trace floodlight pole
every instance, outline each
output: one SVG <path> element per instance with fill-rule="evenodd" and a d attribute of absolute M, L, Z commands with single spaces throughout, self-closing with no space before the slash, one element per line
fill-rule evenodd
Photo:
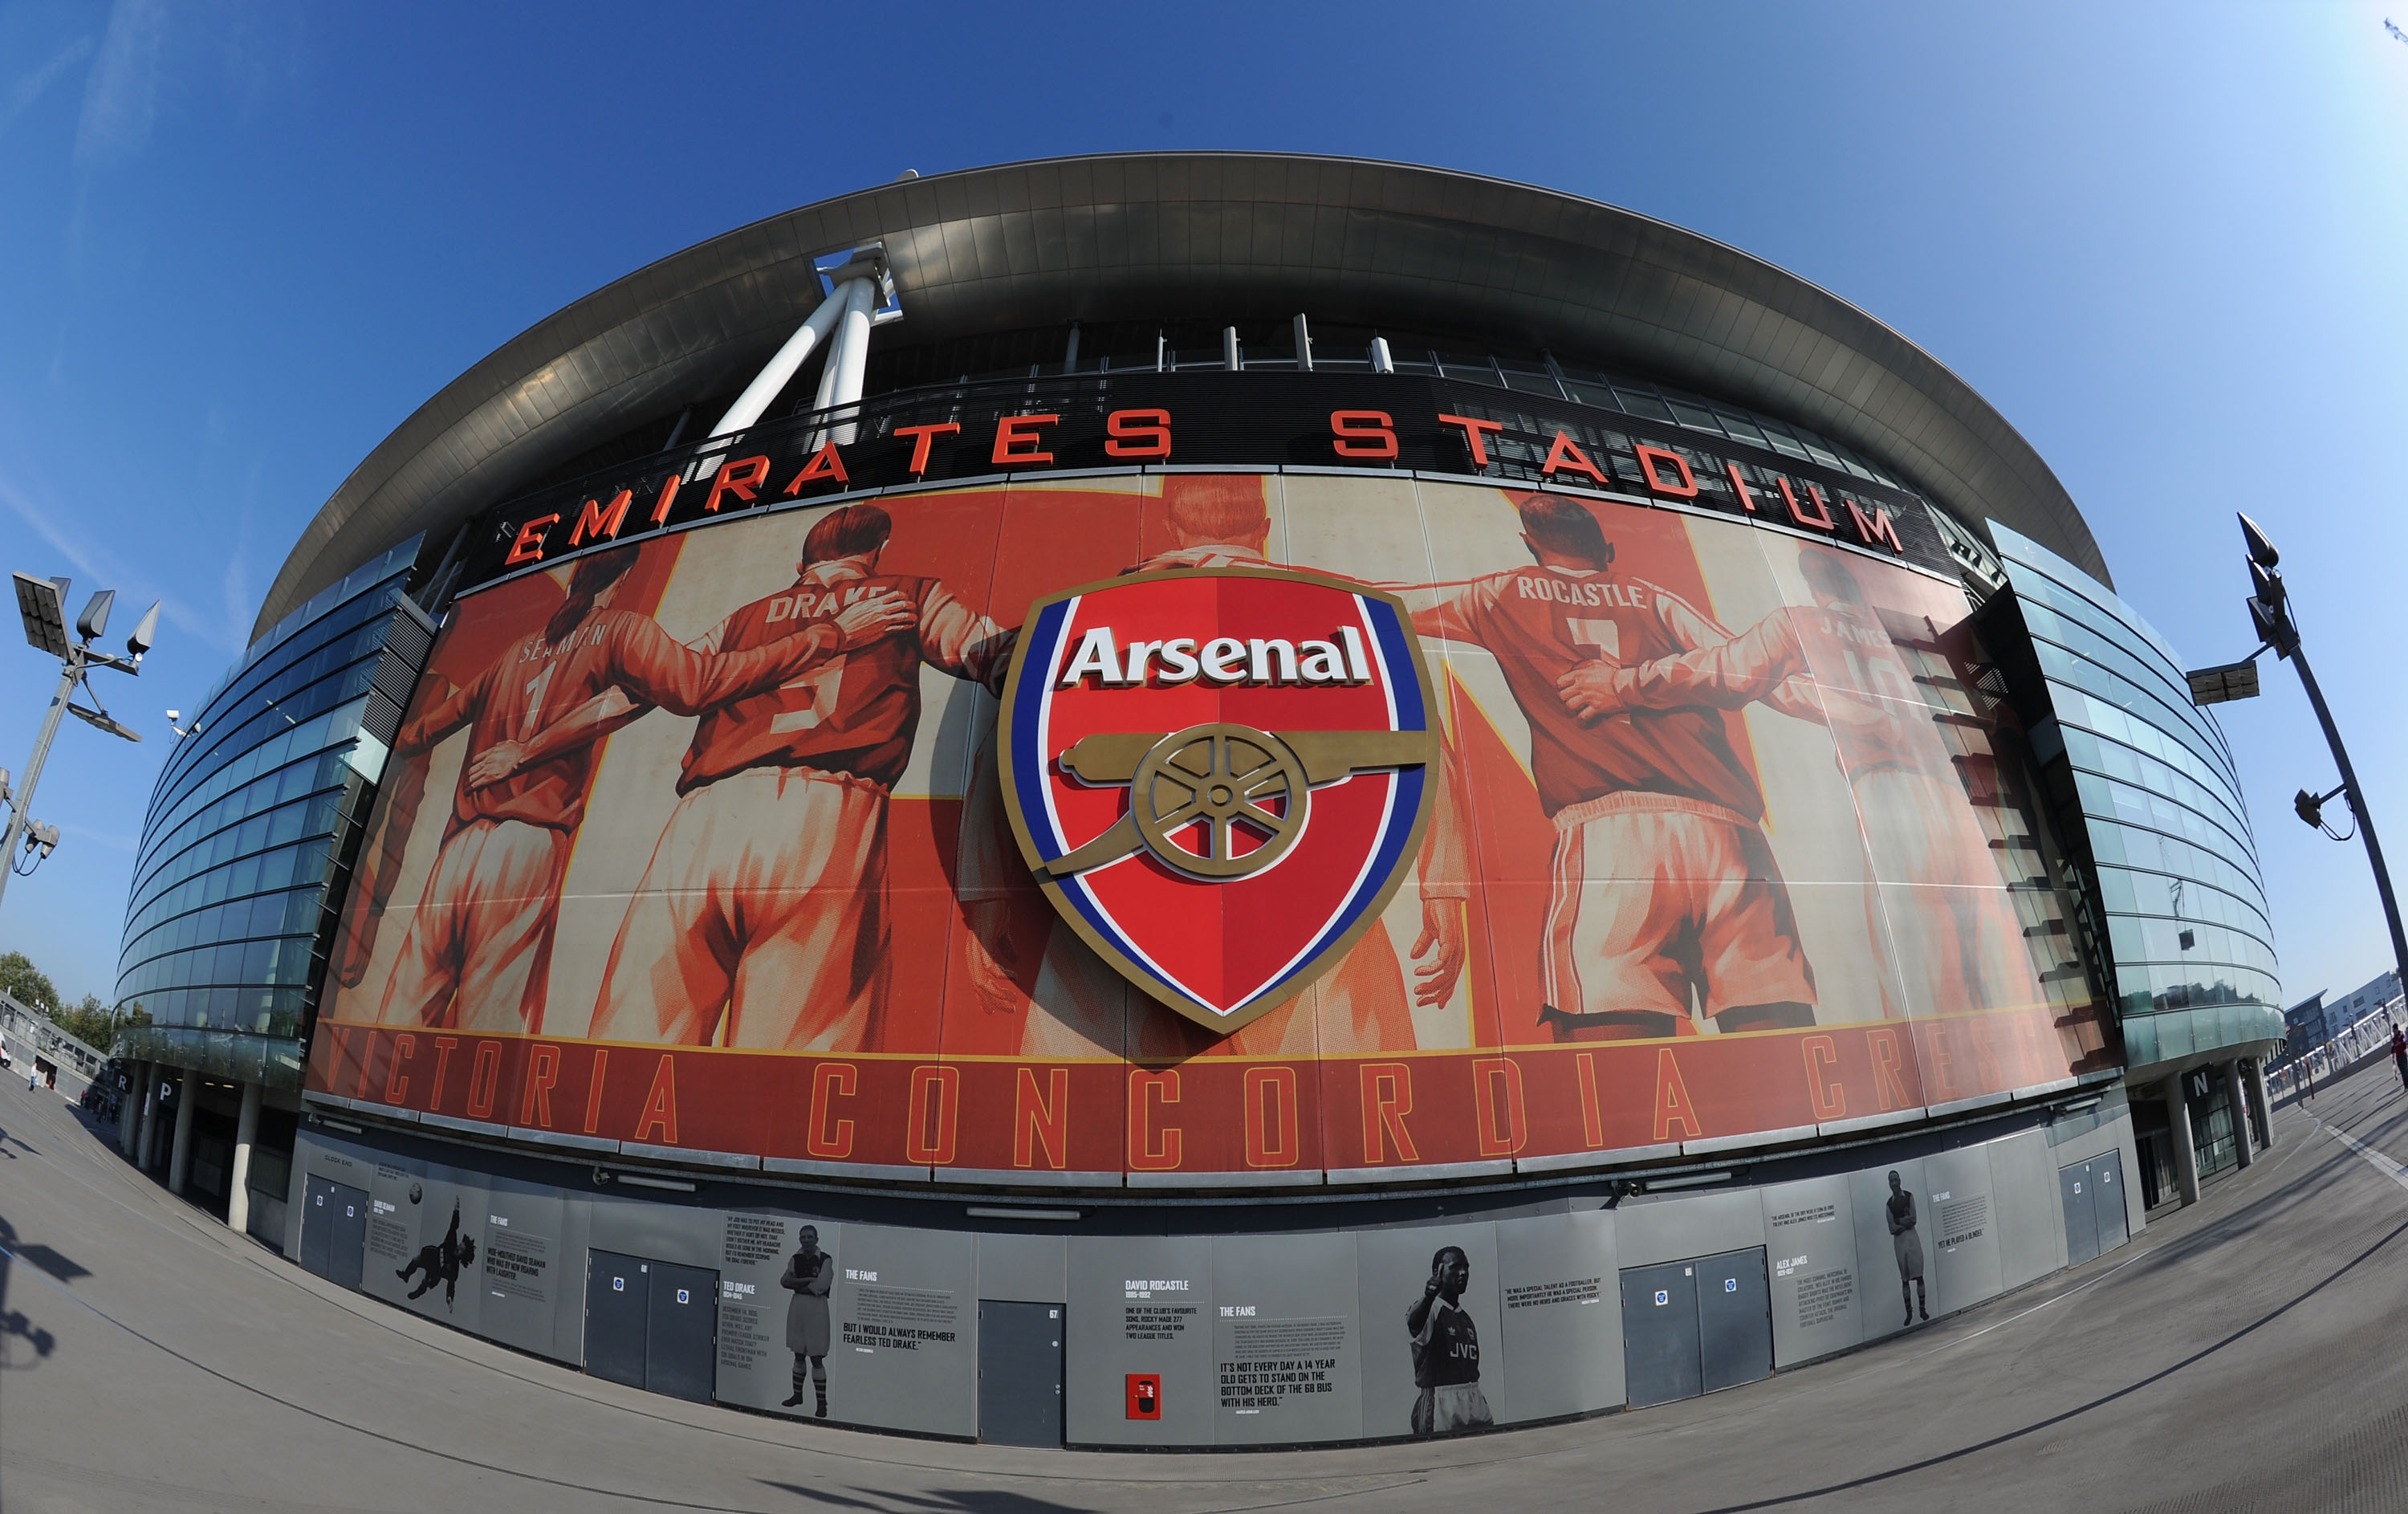
<path fill-rule="evenodd" d="M 46 758 L 72 694 L 86 673 L 85 646 L 72 645 L 59 684 L 45 716 L 22 777 L 22 787 L 15 792 L 4 841 L 0 841 L 0 896 L 5 896 L 7 883 L 15 871 L 18 852 L 29 819 L 31 803 Z"/>
<path fill-rule="evenodd" d="M 2357 825 L 2366 847 L 2386 916 L 2395 958 L 2395 969 L 2408 984 L 2408 932 L 2403 932 L 2401 916 L 2369 808 L 2365 801 L 2344 743 L 2308 662 L 2294 635 L 2288 654 L 2327 739 Z"/>

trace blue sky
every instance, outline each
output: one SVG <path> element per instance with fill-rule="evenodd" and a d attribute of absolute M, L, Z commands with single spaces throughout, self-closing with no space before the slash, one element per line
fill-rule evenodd
<path fill-rule="evenodd" d="M 120 588 L 127 619 L 155 596 L 168 601 L 163 641 L 138 681 L 104 675 L 102 696 L 148 738 L 134 747 L 69 723 L 35 806 L 65 833 L 59 854 L 0 902 L 0 949 L 28 950 L 69 995 L 109 994 L 139 813 L 169 739 L 163 710 L 189 706 L 237 653 L 285 548 L 359 458 L 447 381 L 535 320 L 648 261 L 766 214 L 895 177 L 1025 157 L 1159 147 L 1292 150 L 1413 160 L 1549 185 L 1678 222 L 1786 267 L 1872 311 L 1966 377 L 2041 450 L 2093 523 L 2123 591 L 2195 665 L 2249 650 L 2234 509 L 2250 509 L 2281 541 L 2312 648 L 2376 808 L 2408 867 L 2407 716 L 2390 639 L 2408 504 L 2384 458 L 2408 411 L 2408 47 L 2384 33 L 2380 6 L 1937 6 L 923 7 L 399 7 L 20 3 L 0 5 L 0 539 L 7 567 Z M 2333 780 L 2296 679 L 2269 663 L 2268 696 L 2226 714 L 2251 797 L 2289 994 L 2353 987 L 2389 963 L 2362 853 L 2311 834 L 2288 812 L 2293 789 Z M 56 665 L 24 646 L 0 653 L 0 766 L 21 767 Z"/>

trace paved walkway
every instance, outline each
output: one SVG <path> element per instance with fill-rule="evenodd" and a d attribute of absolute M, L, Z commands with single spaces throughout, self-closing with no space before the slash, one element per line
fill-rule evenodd
<path fill-rule="evenodd" d="M 524 1357 L 329 1286 L 207 1218 L 137 1175 L 57 1095 L 0 1086 L 0 1510 L 684 1510 L 1020 1514 L 1059 1509 L 1251 1510 L 1305 1504 L 1389 1511 L 1587 1507 L 1625 1514 L 1754 1509 L 2042 1510 L 2401 1509 L 2408 1505 L 2408 1098 L 2387 1068 L 2348 1078 L 2277 1117 L 2278 1147 L 2131 1245 L 2074 1272 L 1867 1351 L 1688 1403 L 1571 1424 L 1426 1445 L 1280 1453 L 1115 1454 L 1012 1450 L 821 1429 L 651 1397 Z"/>

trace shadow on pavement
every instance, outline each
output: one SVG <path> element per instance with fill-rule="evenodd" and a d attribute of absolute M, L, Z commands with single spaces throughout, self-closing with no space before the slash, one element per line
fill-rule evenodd
<path fill-rule="evenodd" d="M 817 1504 L 886 1514 L 897 1508 L 960 1512 L 968 1514 L 1066 1514 L 1081 1507 L 1004 1491 L 975 1490 L 927 1496 L 853 1489 L 849 1492 L 860 1496 L 793 1483 L 764 1479 L 763 1485 L 792 1493 Z"/>
<path fill-rule="evenodd" d="M 56 1348 L 55 1337 L 47 1330 L 36 1326 L 20 1311 L 8 1306 L 8 1289 L 17 1256 L 15 1231 L 7 1221 L 0 1218 L 0 1370 L 21 1370 L 50 1356 Z M 26 1359 L 17 1343 L 21 1341 L 31 1348 L 33 1360 Z"/>

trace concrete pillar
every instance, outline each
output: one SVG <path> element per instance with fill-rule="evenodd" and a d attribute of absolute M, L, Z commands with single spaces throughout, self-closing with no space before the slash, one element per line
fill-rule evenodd
<path fill-rule="evenodd" d="M 2197 1203 L 2200 1197 L 2200 1179 L 2192 1128 L 2183 1087 L 2183 1074 L 2165 1079 L 2163 1088 L 2181 1203 L 2186 1205 Z"/>
<path fill-rule="evenodd" d="M 130 1160 L 136 1153 L 140 1123 L 139 1095 L 146 1086 L 149 1074 L 149 1063 L 136 1062 L 128 1067 L 128 1087 L 120 1107 L 119 1142 L 122 1153 Z"/>
<path fill-rule="evenodd" d="M 135 1158 L 138 1169 L 147 1172 L 152 1167 L 157 1110 L 162 1072 L 156 1063 L 144 1065 L 144 1081 L 141 1087 L 141 1103 Z"/>
<path fill-rule="evenodd" d="M 2236 1153 L 2238 1165 L 2244 1170 L 2254 1161 L 2253 1139 L 2250 1132 L 2248 1103 L 2240 1060 L 2236 1059 L 2224 1064 L 2221 1070 L 2226 1088 L 2229 1113 L 2236 1136 Z"/>
<path fill-rule="evenodd" d="M 261 1105 L 262 1086 L 254 1081 L 243 1084 L 233 1158 L 227 1224 L 238 1234 L 247 1233 L 249 1205 L 247 1182 Z"/>
<path fill-rule="evenodd" d="M 200 1081 L 195 1070 L 188 1068 L 181 1070 L 176 1096 L 176 1117 L 169 1165 L 168 1189 L 171 1194 L 182 1195 L 187 1186 L 190 1169 L 191 1148 Z"/>
<path fill-rule="evenodd" d="M 2265 1149 L 2271 1149 L 2274 1143 L 2273 1131 L 2263 1059 L 2254 1059 L 2245 1063 L 2247 1090 L 2264 1136 Z"/>

